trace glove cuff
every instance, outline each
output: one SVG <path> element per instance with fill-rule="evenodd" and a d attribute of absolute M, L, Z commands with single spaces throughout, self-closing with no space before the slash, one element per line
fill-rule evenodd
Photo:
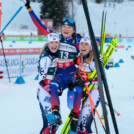
<path fill-rule="evenodd" d="M 27 5 L 26 7 L 27 9 L 31 8 L 30 5 Z"/>
<path fill-rule="evenodd" d="M 32 8 L 28 8 L 28 10 L 27 8 L 28 12 L 32 11 Z"/>

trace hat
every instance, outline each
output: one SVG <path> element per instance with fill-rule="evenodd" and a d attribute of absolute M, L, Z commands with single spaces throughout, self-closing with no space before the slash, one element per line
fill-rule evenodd
<path fill-rule="evenodd" d="M 59 36 L 59 34 L 55 33 L 51 33 L 47 35 L 47 43 L 52 42 L 50 41 L 55 41 L 60 42 L 59 39 L 60 41 Z"/>
<path fill-rule="evenodd" d="M 91 41 L 89 37 L 82 37 L 80 41 L 80 43 L 83 42 L 88 43 L 92 50 Z"/>
<path fill-rule="evenodd" d="M 67 17 L 63 19 L 62 24 L 62 25 L 66 25 L 71 26 L 74 30 L 75 28 L 75 23 L 73 19 L 68 17 Z"/>

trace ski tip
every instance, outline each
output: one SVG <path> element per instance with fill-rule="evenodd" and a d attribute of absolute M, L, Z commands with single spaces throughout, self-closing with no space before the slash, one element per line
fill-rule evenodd
<path fill-rule="evenodd" d="M 120 116 L 120 113 L 117 113 L 117 116 Z"/>

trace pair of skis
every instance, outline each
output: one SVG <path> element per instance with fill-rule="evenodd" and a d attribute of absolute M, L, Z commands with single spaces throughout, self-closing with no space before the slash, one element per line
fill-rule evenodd
<path fill-rule="evenodd" d="M 103 66 L 105 67 L 107 64 L 114 51 L 115 50 L 117 45 L 119 41 L 117 38 L 113 38 L 106 51 L 103 56 Z M 71 111 L 67 120 L 61 132 L 61 134 L 68 134 L 68 133 L 70 129 L 70 125 L 73 118 L 72 115 L 72 111 Z M 97 78 L 96 69 L 95 69 L 92 74 L 90 78 L 91 79 Z M 94 86 L 94 83 L 91 83 L 88 88 L 89 88 L 89 91 L 91 91 Z M 88 95 L 86 92 L 86 96 L 83 98 L 83 102 L 87 99 Z M 86 89 L 84 87 L 83 91 L 84 93 Z"/>
<path fill-rule="evenodd" d="M 106 134 L 110 134 L 110 130 L 109 125 L 107 114 L 105 102 L 105 99 L 104 92 L 105 91 L 106 98 L 109 105 L 109 108 L 111 115 L 114 128 L 116 134 L 119 134 L 118 128 L 114 112 L 111 98 L 108 85 L 104 70 L 104 68 L 100 60 L 99 61 L 100 57 L 100 54 L 98 50 L 98 47 L 96 42 L 94 33 L 91 22 L 90 15 L 88 9 L 87 2 L 86 0 L 82 0 L 83 10 L 84 8 L 85 15 L 87 22 L 89 33 L 91 39 L 91 43 L 94 57 L 96 69 L 97 76 L 99 85 L 100 93 L 100 97 L 101 99 L 103 112 L 105 125 L 106 130 L 105 132 Z M 102 82 L 103 80 L 103 84 Z M 104 87 L 104 90 L 103 89 Z"/>
<path fill-rule="evenodd" d="M 103 54 L 104 50 L 105 37 L 105 33 L 106 23 L 106 18 L 107 12 L 103 11 L 102 16 L 101 30 L 101 40 L 100 53 Z"/>

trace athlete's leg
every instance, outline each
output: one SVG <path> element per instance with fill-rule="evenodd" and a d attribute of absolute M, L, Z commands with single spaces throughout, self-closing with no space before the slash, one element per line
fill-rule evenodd
<path fill-rule="evenodd" d="M 78 129 L 77 127 L 78 131 L 85 133 L 83 132 L 88 133 L 90 134 L 91 132 L 92 134 L 91 125 L 93 121 L 93 117 L 91 108 L 90 104 L 89 97 L 88 97 L 85 102 L 80 114 L 78 122 Z M 90 93 L 92 99 L 96 107 L 98 106 L 100 97 L 98 90 L 92 90 Z"/>
<path fill-rule="evenodd" d="M 40 86 L 39 86 L 37 94 L 37 96 L 39 103 L 42 115 L 43 123 L 43 127 L 41 131 L 40 130 L 40 134 L 51 134 L 49 133 L 53 134 L 56 133 L 56 129 L 57 130 L 59 125 L 57 124 L 53 124 L 49 122 L 48 121 L 46 117 L 46 115 L 52 113 L 51 108 L 51 102 L 50 104 L 51 95 Z M 48 88 L 50 87 L 45 87 Z"/>

